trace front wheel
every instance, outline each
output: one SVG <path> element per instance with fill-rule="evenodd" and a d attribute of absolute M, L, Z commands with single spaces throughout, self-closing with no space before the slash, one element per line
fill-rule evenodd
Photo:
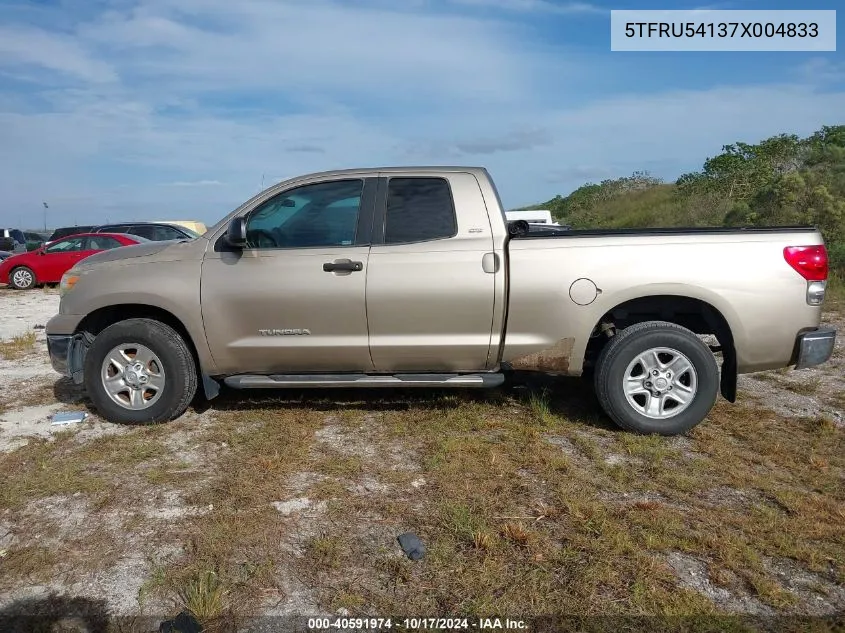
<path fill-rule="evenodd" d="M 35 287 L 37 282 L 35 274 L 31 269 L 25 266 L 20 266 L 11 271 L 9 278 L 10 284 L 13 288 L 20 290 L 26 290 Z"/>
<path fill-rule="evenodd" d="M 630 326 L 611 338 L 600 354 L 595 373 L 595 389 L 600 404 L 609 417 L 622 428 L 644 434 L 676 435 L 686 432 L 701 422 L 713 407 L 718 393 L 719 373 L 715 358 L 709 348 L 690 330 L 669 322 L 651 321 Z"/>
<path fill-rule="evenodd" d="M 86 355 L 84 373 L 86 391 L 102 417 L 111 422 L 135 424 L 147 424 L 172 420 L 184 412 L 195 395 L 197 387 L 197 370 L 191 350 L 181 335 L 168 325 L 151 319 L 128 319 L 111 325 L 98 334 Z"/>

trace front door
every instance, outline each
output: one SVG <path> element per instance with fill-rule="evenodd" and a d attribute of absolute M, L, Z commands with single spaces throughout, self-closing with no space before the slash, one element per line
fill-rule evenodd
<path fill-rule="evenodd" d="M 39 262 L 37 274 L 39 281 L 47 283 L 58 282 L 66 271 L 70 269 L 78 262 L 95 253 L 88 248 L 86 236 L 79 236 L 65 239 L 54 243 L 43 249 Z"/>
<path fill-rule="evenodd" d="M 300 185 L 267 199 L 246 214 L 248 247 L 238 251 L 226 246 L 224 239 L 217 239 L 204 258 L 201 279 L 202 314 L 209 347 L 221 373 L 273 373 L 371 371 L 365 300 L 366 279 L 376 179 L 349 177 Z"/>

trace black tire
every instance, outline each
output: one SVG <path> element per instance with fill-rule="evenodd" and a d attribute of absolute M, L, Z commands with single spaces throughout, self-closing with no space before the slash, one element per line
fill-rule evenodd
<path fill-rule="evenodd" d="M 33 270 L 26 266 L 18 266 L 9 272 L 9 285 L 13 288 L 20 290 L 28 290 L 34 288 L 37 284 L 37 278 Z M 28 283 L 20 284 L 16 283 L 15 278 L 15 273 L 22 273 L 28 277 Z"/>
<path fill-rule="evenodd" d="M 198 380 L 196 363 L 188 345 L 181 335 L 168 325 L 151 319 L 134 318 L 118 322 L 106 328 L 97 335 L 86 355 L 84 371 L 85 388 L 99 414 L 109 422 L 129 424 L 150 424 L 169 421 L 183 414 L 196 394 Z M 161 395 L 156 402 L 145 409 L 137 410 L 126 408 L 113 401 L 106 391 L 101 379 L 102 365 L 110 351 L 118 345 L 129 343 L 144 345 L 160 358 L 164 369 L 165 380 Z"/>
<path fill-rule="evenodd" d="M 600 354 L 596 367 L 594 386 L 600 405 L 611 419 L 619 426 L 627 430 L 644 434 L 676 435 L 685 433 L 701 422 L 713 407 L 718 394 L 719 370 L 714 356 L 708 347 L 691 331 L 674 323 L 658 321 L 651 321 L 633 325 L 622 330 L 611 338 Z M 695 371 L 698 389 L 687 407 L 671 417 L 660 419 L 651 418 L 639 412 L 627 399 L 623 387 L 623 378 L 630 363 L 642 353 L 648 350 L 661 347 L 675 350 L 687 357 Z"/>

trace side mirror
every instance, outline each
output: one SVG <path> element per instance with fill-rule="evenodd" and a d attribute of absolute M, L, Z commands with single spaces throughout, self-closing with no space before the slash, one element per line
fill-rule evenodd
<path fill-rule="evenodd" d="M 519 237 L 523 237 L 529 234 L 530 230 L 530 226 L 528 222 L 524 220 L 516 220 L 507 222 L 507 227 L 510 237 L 514 238 Z"/>
<path fill-rule="evenodd" d="M 247 245 L 246 224 L 245 218 L 241 217 L 236 217 L 230 221 L 225 238 L 228 244 L 236 248 L 243 248 Z"/>

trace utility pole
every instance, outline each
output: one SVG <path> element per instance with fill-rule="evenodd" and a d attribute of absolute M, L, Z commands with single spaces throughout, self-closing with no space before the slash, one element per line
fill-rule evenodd
<path fill-rule="evenodd" d="M 47 209 L 49 208 L 47 203 L 43 201 L 44 213 L 44 230 L 46 233 L 47 229 Z"/>

